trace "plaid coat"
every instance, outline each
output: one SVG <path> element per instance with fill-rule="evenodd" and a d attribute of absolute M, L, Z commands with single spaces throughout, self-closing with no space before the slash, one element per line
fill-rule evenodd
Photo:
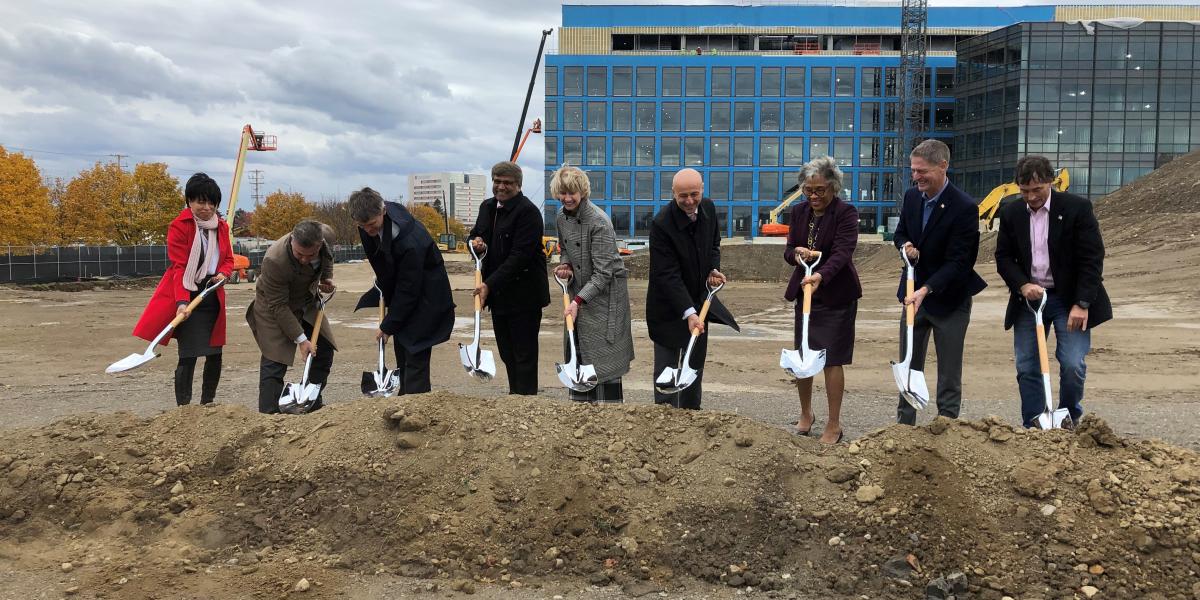
<path fill-rule="evenodd" d="M 572 216 L 560 211 L 556 219 L 562 261 L 571 264 L 574 274 L 568 285 L 569 296 L 582 298 L 585 302 L 579 309 L 576 324 L 577 343 L 582 364 L 593 364 L 600 382 L 615 380 L 628 372 L 634 355 L 631 327 L 630 306 L 627 283 L 628 272 L 616 246 L 615 232 L 607 214 L 585 199 Z M 564 348 L 567 343 L 564 330 Z"/>

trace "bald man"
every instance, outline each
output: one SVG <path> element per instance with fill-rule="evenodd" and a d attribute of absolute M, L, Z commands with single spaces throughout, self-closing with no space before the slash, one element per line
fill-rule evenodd
<path fill-rule="evenodd" d="M 720 271 L 720 234 L 714 203 L 703 196 L 703 179 L 698 171 L 689 168 L 679 171 L 673 178 L 672 189 L 673 200 L 655 216 L 650 229 L 650 265 L 646 312 L 648 330 L 654 345 L 654 378 L 666 367 L 679 368 L 692 331 L 697 328 L 701 333 L 692 351 L 689 365 L 700 373 L 691 387 L 674 394 L 655 393 L 655 402 L 685 409 L 699 409 L 701 405 L 703 370 L 707 346 L 707 325 L 699 319 L 699 312 L 707 293 L 707 285 L 713 286 L 726 282 L 726 277 Z M 715 297 L 706 319 L 738 329 L 735 319 Z"/>

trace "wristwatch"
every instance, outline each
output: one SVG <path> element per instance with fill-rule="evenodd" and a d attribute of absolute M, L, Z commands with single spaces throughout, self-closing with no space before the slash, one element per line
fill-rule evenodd
<path fill-rule="evenodd" d="M 1080 300 L 1075 303 L 1079 306 L 1079 307 L 1085 309 L 1089 309 L 1091 303 L 1085 300 Z"/>

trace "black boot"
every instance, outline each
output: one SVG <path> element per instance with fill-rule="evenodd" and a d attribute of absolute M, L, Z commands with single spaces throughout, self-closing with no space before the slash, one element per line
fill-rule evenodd
<path fill-rule="evenodd" d="M 174 376 L 174 382 L 176 401 L 178 406 L 189 405 L 192 398 L 192 387 L 196 358 L 184 358 L 180 357 Z"/>
<path fill-rule="evenodd" d="M 222 361 L 222 353 L 217 353 L 206 357 L 202 378 L 202 386 L 200 403 L 203 405 L 214 403 L 217 388 L 221 377 Z"/>

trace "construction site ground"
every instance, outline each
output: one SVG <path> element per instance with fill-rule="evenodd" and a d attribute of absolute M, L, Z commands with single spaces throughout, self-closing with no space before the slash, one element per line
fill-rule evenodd
<path fill-rule="evenodd" d="M 542 322 L 539 398 L 507 397 L 504 370 L 489 384 L 469 378 L 458 361 L 457 342 L 469 340 L 471 273 L 459 256 L 449 265 L 459 315 L 453 338 L 433 351 L 433 395 L 367 400 L 358 392 L 361 371 L 374 369 L 373 315 L 350 309 L 373 279 L 366 263 L 337 265 L 334 278 L 341 292 L 329 308 L 339 346 L 322 411 L 304 417 L 255 414 L 259 354 L 243 318 L 254 284 L 228 286 L 229 335 L 217 408 L 173 407 L 174 345 L 138 371 L 105 376 L 106 365 L 146 346 L 128 334 L 152 290 L 153 280 L 0 288 L 0 598 L 427 597 L 434 595 L 539 598 L 669 597 L 924 598 L 931 582 L 971 598 L 1200 598 L 1200 432 L 1200 329 L 1197 158 L 1187 156 L 1097 204 L 1109 252 L 1104 271 L 1116 318 L 1093 332 L 1084 409 L 1096 416 L 1075 433 L 1020 431 L 1011 334 L 1001 327 L 1007 293 L 991 262 L 991 236 L 985 234 L 977 270 L 990 284 L 975 300 L 964 365 L 963 423 L 935 422 L 927 409 L 916 428 L 895 426 L 896 392 L 888 362 L 897 358 L 899 306 L 894 298 L 899 261 L 890 245 L 864 243 L 855 257 L 863 279 L 853 366 L 847 366 L 843 419 L 849 443 L 829 448 L 787 432 L 798 411 L 795 389 L 778 365 L 780 349 L 793 347 L 793 308 L 782 299 L 782 246 L 746 245 L 726 247 L 724 268 L 731 282 L 720 295 L 742 324 L 742 333 L 714 326 L 704 376 L 704 412 L 673 411 L 652 405 L 651 349 L 643 321 L 646 280 L 631 280 L 637 358 L 625 380 L 626 406 L 569 404 L 553 372 L 562 357 L 562 320 L 556 297 Z M 823 388 L 818 379 L 816 433 L 825 424 Z M 484 348 L 496 349 L 485 317 Z M 933 388 L 936 360 L 924 369 Z"/>

